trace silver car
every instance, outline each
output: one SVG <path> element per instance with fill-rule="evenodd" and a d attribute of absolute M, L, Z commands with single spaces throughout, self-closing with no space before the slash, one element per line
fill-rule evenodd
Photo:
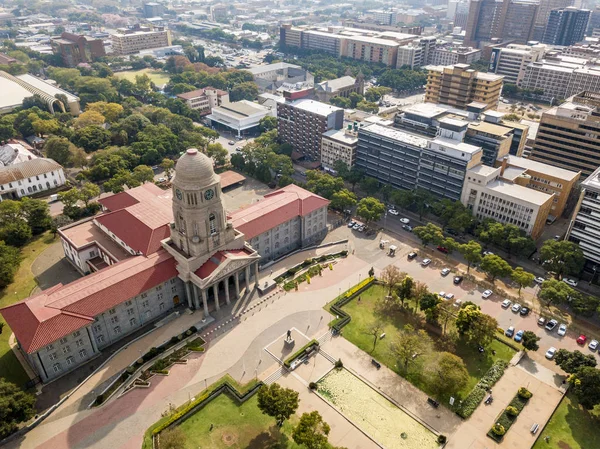
<path fill-rule="evenodd" d="M 557 333 L 558 333 L 559 336 L 565 336 L 567 331 L 567 325 L 565 324 L 560 324 L 559 328 Z"/>

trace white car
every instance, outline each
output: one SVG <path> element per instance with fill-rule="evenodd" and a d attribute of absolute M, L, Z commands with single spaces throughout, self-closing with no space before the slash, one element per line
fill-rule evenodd
<path fill-rule="evenodd" d="M 542 284 L 546 279 L 542 277 L 539 277 L 539 276 L 534 279 L 534 282 L 538 284 Z"/>
<path fill-rule="evenodd" d="M 421 264 L 423 267 L 427 266 L 431 263 L 431 259 L 425 258 L 427 259 L 424 259 L 421 263 Z"/>
<path fill-rule="evenodd" d="M 579 282 L 573 279 L 563 278 L 563 282 L 564 282 L 571 287 L 577 287 L 578 283 Z"/>
<path fill-rule="evenodd" d="M 521 307 L 521 305 L 517 303 L 516 303 L 512 306 L 511 310 L 516 313 L 520 311 Z"/>
<path fill-rule="evenodd" d="M 490 255 L 494 255 L 494 253 L 490 251 L 484 251 L 483 254 L 485 256 Z"/>
<path fill-rule="evenodd" d="M 557 333 L 558 333 L 559 336 L 565 336 L 567 331 L 567 325 L 565 324 L 560 324 L 559 328 Z"/>
<path fill-rule="evenodd" d="M 591 341 L 588 346 L 591 351 L 595 351 L 598 348 L 599 344 L 598 340 L 595 340 L 595 339 Z"/>
<path fill-rule="evenodd" d="M 450 272 L 451 270 L 449 268 L 445 268 L 441 270 L 441 275 L 443 276 L 447 276 Z"/>
<path fill-rule="evenodd" d="M 455 303 L 453 305 L 458 308 L 462 307 L 461 306 L 463 301 L 460 299 L 456 299 Z"/>
<path fill-rule="evenodd" d="M 360 228 L 361 224 L 357 223 L 356 222 L 353 226 L 354 231 L 355 230 L 358 230 Z"/>
<path fill-rule="evenodd" d="M 550 347 L 545 354 L 545 357 L 550 360 L 553 359 L 557 351 L 558 350 L 554 347 Z"/>
<path fill-rule="evenodd" d="M 451 300 L 453 299 L 455 295 L 451 293 L 448 293 L 445 295 L 446 299 Z"/>
<path fill-rule="evenodd" d="M 501 303 L 501 307 L 505 309 L 508 309 L 510 306 L 512 302 L 508 299 L 506 299 Z"/>
<path fill-rule="evenodd" d="M 388 213 L 395 216 L 399 215 L 399 211 L 398 211 L 394 209 L 390 209 L 389 208 Z"/>
<path fill-rule="evenodd" d="M 490 297 L 493 293 L 490 289 L 486 290 L 482 293 L 482 298 L 486 299 Z"/>
<path fill-rule="evenodd" d="M 411 221 L 407 218 L 400 218 L 400 222 L 404 224 L 409 224 L 410 222 Z"/>
<path fill-rule="evenodd" d="M 444 291 L 440 291 L 438 294 L 441 298 L 445 300 L 446 298 L 446 293 Z"/>

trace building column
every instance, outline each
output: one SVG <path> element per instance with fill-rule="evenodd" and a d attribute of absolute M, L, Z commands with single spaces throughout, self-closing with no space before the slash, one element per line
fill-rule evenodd
<path fill-rule="evenodd" d="M 224 288 L 225 292 L 226 304 L 229 305 L 230 303 L 229 284 L 228 279 L 230 278 L 228 277 L 223 281 L 224 283 Z"/>
<path fill-rule="evenodd" d="M 213 291 L 215 302 L 217 312 L 220 308 L 218 293 L 218 283 L 214 284 L 213 283 L 212 289 L 213 287 Z"/>
<path fill-rule="evenodd" d="M 246 289 L 249 290 L 250 286 L 250 265 L 249 265 L 245 267 L 245 275 Z"/>
<path fill-rule="evenodd" d="M 202 297 L 203 306 L 204 310 L 204 316 L 208 318 L 209 314 L 207 302 L 207 293 L 206 289 L 202 289 L 201 291 Z"/>
<path fill-rule="evenodd" d="M 197 311 L 200 308 L 198 294 L 198 290 L 197 286 L 193 283 L 192 282 L 194 303 L 194 307 Z"/>
<path fill-rule="evenodd" d="M 255 262 L 254 267 L 255 285 L 258 286 L 259 282 L 259 269 L 258 262 Z"/>
<path fill-rule="evenodd" d="M 239 278 L 239 271 L 236 271 L 234 278 L 235 283 L 236 299 L 239 299 L 240 295 Z"/>
<path fill-rule="evenodd" d="M 188 304 L 189 309 L 193 308 L 191 292 L 190 291 L 189 281 L 187 282 L 185 282 L 185 289 L 186 297 Z"/>
<path fill-rule="evenodd" d="M 94 352 L 94 353 L 98 353 L 99 351 L 96 340 L 90 327 L 87 327 L 86 330 L 87 334 Z"/>

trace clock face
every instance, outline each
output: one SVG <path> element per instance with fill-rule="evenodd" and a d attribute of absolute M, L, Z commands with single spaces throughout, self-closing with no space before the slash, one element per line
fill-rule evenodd
<path fill-rule="evenodd" d="M 182 192 L 178 189 L 176 189 L 176 197 L 180 200 L 182 200 L 183 194 L 182 196 Z"/>
<path fill-rule="evenodd" d="M 209 189 L 204 192 L 204 196 L 206 200 L 211 200 L 214 196 L 214 191 L 211 189 Z"/>

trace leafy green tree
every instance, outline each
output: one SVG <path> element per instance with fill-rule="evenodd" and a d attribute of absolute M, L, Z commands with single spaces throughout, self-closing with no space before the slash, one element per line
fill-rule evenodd
<path fill-rule="evenodd" d="M 370 177 L 366 176 L 361 180 L 360 185 L 361 189 L 368 195 L 373 195 L 378 192 L 379 188 L 379 182 L 377 179 Z"/>
<path fill-rule="evenodd" d="M 32 236 L 32 231 L 23 215 L 22 202 L 11 200 L 5 200 L 0 203 L 0 239 L 10 246 L 19 247 L 23 246 Z"/>
<path fill-rule="evenodd" d="M 315 170 L 310 170 L 306 172 L 307 182 L 307 186 L 309 190 L 325 198 L 330 199 L 332 198 L 334 193 L 341 191 L 344 187 L 344 182 L 342 178 L 334 177 L 328 174 L 322 173 Z"/>
<path fill-rule="evenodd" d="M 470 378 L 469 373 L 463 360 L 459 357 L 453 354 L 446 352 L 441 352 L 434 362 L 429 365 L 426 375 L 429 381 L 429 385 L 440 395 L 448 395 L 455 394 L 467 386 Z"/>
<path fill-rule="evenodd" d="M 33 235 L 37 235 L 51 228 L 52 220 L 49 211 L 48 203 L 42 200 L 25 197 L 21 201 L 21 209 L 23 218 L 25 219 Z"/>
<path fill-rule="evenodd" d="M 408 323 L 403 329 L 398 332 L 398 336 L 394 342 L 390 345 L 390 349 L 398 361 L 404 373 L 407 373 L 410 364 L 415 363 L 417 358 L 431 351 L 433 343 L 431 339 L 425 330 L 421 329 L 417 331 Z"/>
<path fill-rule="evenodd" d="M 21 259 L 20 253 L 18 249 L 12 246 L 7 245 L 4 241 L 0 241 L 0 289 L 4 288 L 13 282 L 15 273 L 18 270 Z"/>
<path fill-rule="evenodd" d="M 6 115 L 0 118 L 0 143 L 8 140 L 16 136 L 16 131 L 14 127 L 14 120 L 15 116 L 11 114 L 12 115 Z"/>
<path fill-rule="evenodd" d="M 270 116 L 266 116 L 259 120 L 259 128 L 262 133 L 275 129 L 277 129 L 277 118 L 275 117 Z"/>
<path fill-rule="evenodd" d="M 489 254 L 484 256 L 481 263 L 481 269 L 491 278 L 492 284 L 497 277 L 503 277 L 510 276 L 512 272 L 511 266 L 503 259 L 499 256 L 494 254 Z"/>
<path fill-rule="evenodd" d="M 350 183 L 352 187 L 352 191 L 354 192 L 355 186 L 358 183 L 365 177 L 365 175 L 363 171 L 355 167 L 352 167 L 349 171 L 347 175 L 343 177 L 344 181 Z"/>
<path fill-rule="evenodd" d="M 274 383 L 269 386 L 263 385 L 258 392 L 258 408 L 265 414 L 275 418 L 278 426 L 281 427 L 284 421 L 289 419 L 297 410 L 299 403 L 299 393 L 289 388 L 282 388 L 278 383 Z"/>
<path fill-rule="evenodd" d="M 581 351 L 577 350 L 571 352 L 566 349 L 559 349 L 554 358 L 555 363 L 564 371 L 570 374 L 576 373 L 580 369 L 583 367 L 596 367 L 597 362 L 593 354 L 584 355 Z"/>
<path fill-rule="evenodd" d="M 486 347 L 490 345 L 493 340 L 498 328 L 498 323 L 496 319 L 486 314 L 480 313 L 473 323 L 471 328 L 469 328 L 465 334 L 467 342 L 473 345 L 478 345 Z"/>
<path fill-rule="evenodd" d="M 87 208 L 91 200 L 96 197 L 100 196 L 100 188 L 96 184 L 89 182 L 85 182 L 82 186 L 79 191 L 79 198 L 85 203 L 85 207 Z"/>
<path fill-rule="evenodd" d="M 258 94 L 258 88 L 256 84 L 252 81 L 248 81 L 239 84 L 233 87 L 230 91 L 230 101 L 234 102 L 244 100 L 253 101 L 257 98 Z"/>
<path fill-rule="evenodd" d="M 427 223 L 427 226 L 419 226 L 414 228 L 413 232 L 421 241 L 424 247 L 427 247 L 429 243 L 437 244 L 441 243 L 444 238 L 441 228 L 431 223 Z"/>
<path fill-rule="evenodd" d="M 576 315 L 581 315 L 587 317 L 593 316 L 600 305 L 600 299 L 594 296 L 578 294 L 571 296 L 570 306 L 573 311 Z"/>
<path fill-rule="evenodd" d="M 132 177 L 138 184 L 142 184 L 146 182 L 152 182 L 154 178 L 154 173 L 151 167 L 144 165 L 140 165 L 135 167 L 132 173 Z"/>
<path fill-rule="evenodd" d="M 434 308 L 438 305 L 441 300 L 440 300 L 438 295 L 434 293 L 428 293 L 424 295 L 420 299 L 419 303 L 419 307 L 421 311 L 425 311 Z"/>
<path fill-rule="evenodd" d="M 547 303 L 548 307 L 552 304 L 559 304 L 566 303 L 570 297 L 575 295 L 575 291 L 565 283 L 555 279 L 548 279 L 542 283 L 539 292 L 538 297 Z"/>
<path fill-rule="evenodd" d="M 345 97 L 336 96 L 332 98 L 331 97 L 330 102 L 332 105 L 346 109 L 350 109 L 351 107 L 351 102 L 349 98 Z"/>
<path fill-rule="evenodd" d="M 222 166 L 226 165 L 229 153 L 220 143 L 212 143 L 207 146 L 206 154 L 213 159 L 214 163 L 218 166 Z"/>
<path fill-rule="evenodd" d="M 303 413 L 298 424 L 294 429 L 292 433 L 292 438 L 296 444 L 303 445 L 308 449 L 326 449 L 328 444 L 327 436 L 329 435 L 330 430 L 330 426 L 324 421 L 322 417 L 317 411 L 315 411 L 308 413 Z"/>
<path fill-rule="evenodd" d="M 586 409 L 591 410 L 600 403 L 600 370 L 587 366 L 580 369 L 569 379 L 573 386 L 573 390 L 581 405 Z"/>
<path fill-rule="evenodd" d="M 522 287 L 527 287 L 532 285 L 535 277 L 532 273 L 527 272 L 521 267 L 517 267 L 512 271 L 511 278 L 519 287 L 518 293 L 520 295 Z"/>
<path fill-rule="evenodd" d="M 356 106 L 356 109 L 366 112 L 374 114 L 378 113 L 379 109 L 379 107 L 377 103 L 365 101 L 364 100 L 359 102 Z"/>
<path fill-rule="evenodd" d="M 82 148 L 89 153 L 107 147 L 110 142 L 110 132 L 99 126 L 94 125 L 81 128 L 75 130 L 70 140 L 76 145 Z"/>
<path fill-rule="evenodd" d="M 173 160 L 166 158 L 164 158 L 161 163 L 160 166 L 164 171 L 167 178 L 170 178 L 175 166 L 175 162 Z"/>
<path fill-rule="evenodd" d="M 525 331 L 523 334 L 522 340 L 521 342 L 523 346 L 526 350 L 533 351 L 537 351 L 539 348 L 538 341 L 541 339 L 532 331 Z"/>
<path fill-rule="evenodd" d="M 337 192 L 332 195 L 330 206 L 334 209 L 341 210 L 345 210 L 350 209 L 357 204 L 357 198 L 355 194 L 344 188 Z"/>
<path fill-rule="evenodd" d="M 52 159 L 64 166 L 68 166 L 70 162 L 71 156 L 71 144 L 67 138 L 56 136 L 51 136 L 45 141 L 44 145 L 44 149 L 47 157 Z"/>
<path fill-rule="evenodd" d="M 464 244 L 459 245 L 458 250 L 459 252 L 464 258 L 467 263 L 467 272 L 468 274 L 472 265 L 481 262 L 482 258 L 482 248 L 480 244 L 473 240 L 471 240 Z"/>
<path fill-rule="evenodd" d="M 363 220 L 367 223 L 369 223 L 373 221 L 377 221 L 381 218 L 385 211 L 385 205 L 375 198 L 371 197 L 362 198 L 358 203 L 356 212 L 357 216 Z"/>
<path fill-rule="evenodd" d="M 553 240 L 546 240 L 540 249 L 540 254 L 545 269 L 554 273 L 557 279 L 563 278 L 561 276 L 572 274 L 579 274 L 583 268 L 585 261 L 582 251 L 578 244 L 568 241 L 557 241 Z"/>
<path fill-rule="evenodd" d="M 0 377 L 0 438 L 4 438 L 17 430 L 19 424 L 28 420 L 34 415 L 35 411 L 34 407 L 35 403 L 35 396 L 25 392 L 12 383 L 11 383 Z"/>
<path fill-rule="evenodd" d="M 396 286 L 396 292 L 400 301 L 402 306 L 404 306 L 405 299 L 406 300 L 413 296 L 415 286 L 415 282 L 413 278 L 409 276 L 404 276 L 400 283 Z"/>
<path fill-rule="evenodd" d="M 362 101 L 363 101 L 364 97 L 360 94 L 356 92 L 351 92 L 349 96 L 348 97 L 350 101 L 350 104 L 351 108 L 356 108 L 358 104 Z"/>
<path fill-rule="evenodd" d="M 63 203 L 64 207 L 73 207 L 77 205 L 77 203 L 80 199 L 80 194 L 77 188 L 74 187 L 66 191 L 59 192 L 59 200 Z"/>
<path fill-rule="evenodd" d="M 231 154 L 230 161 L 232 165 L 236 170 L 243 171 L 245 167 L 246 163 L 245 159 L 244 159 L 243 155 L 239 154 L 240 153 Z"/>

